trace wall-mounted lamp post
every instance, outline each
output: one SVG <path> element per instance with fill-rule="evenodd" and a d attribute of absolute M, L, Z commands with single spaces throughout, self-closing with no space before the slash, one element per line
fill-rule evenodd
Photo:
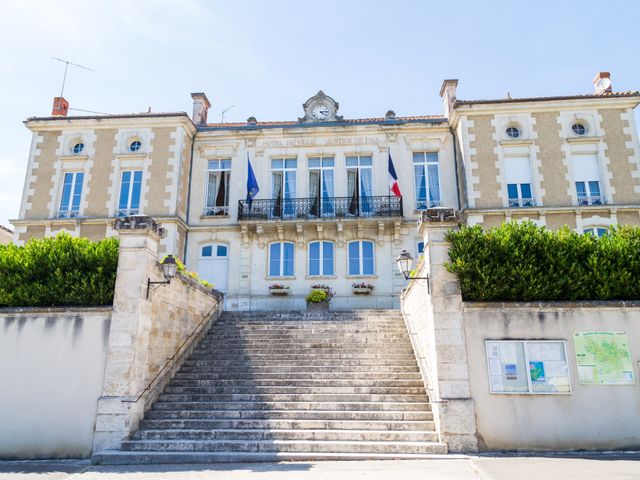
<path fill-rule="evenodd" d="M 403 249 L 397 258 L 396 261 L 399 270 L 403 275 L 406 280 L 427 280 L 427 289 L 430 293 L 429 274 L 425 277 L 409 276 L 412 270 L 413 264 L 413 259 L 410 253 Z"/>
<path fill-rule="evenodd" d="M 147 295 L 146 297 L 148 300 L 150 288 L 151 285 L 169 284 L 172 278 L 176 276 L 177 266 L 176 259 L 171 255 L 167 255 L 167 257 L 162 261 L 161 265 L 163 270 L 163 274 L 166 280 L 164 281 L 152 281 L 148 277 Z"/>

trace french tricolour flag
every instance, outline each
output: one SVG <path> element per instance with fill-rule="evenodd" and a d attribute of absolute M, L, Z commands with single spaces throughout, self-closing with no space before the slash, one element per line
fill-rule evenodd
<path fill-rule="evenodd" d="M 391 156 L 389 151 L 388 158 L 388 169 L 390 177 L 390 189 L 396 197 L 401 197 L 400 189 L 398 183 L 398 179 Z"/>

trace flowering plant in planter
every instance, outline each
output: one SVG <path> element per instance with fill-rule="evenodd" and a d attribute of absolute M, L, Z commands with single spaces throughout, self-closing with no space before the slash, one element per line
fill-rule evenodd
<path fill-rule="evenodd" d="M 312 285 L 311 288 L 313 290 L 321 290 L 327 292 L 328 294 L 331 290 L 330 286 L 329 286 L 325 284 L 314 284 L 316 285 Z"/>
<path fill-rule="evenodd" d="M 326 291 L 321 289 L 313 289 L 305 298 L 307 305 L 308 310 L 329 310 L 329 303 L 334 296 L 334 292 L 330 290 Z"/>
<path fill-rule="evenodd" d="M 364 282 L 357 282 L 352 284 L 352 290 L 354 294 L 370 294 L 375 288 L 372 284 Z"/>
<path fill-rule="evenodd" d="M 276 283 L 269 286 L 269 289 L 272 295 L 288 295 L 290 287 L 282 284 L 278 284 Z"/>

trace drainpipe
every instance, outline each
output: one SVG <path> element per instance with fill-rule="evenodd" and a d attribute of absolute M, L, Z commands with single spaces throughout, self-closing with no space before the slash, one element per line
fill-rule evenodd
<path fill-rule="evenodd" d="M 461 209 L 460 184 L 459 186 L 458 162 L 457 157 L 457 140 L 455 132 L 450 125 L 449 129 L 452 135 L 453 141 L 454 168 L 455 170 L 456 189 L 457 195 L 457 210 L 460 211 Z"/>
<path fill-rule="evenodd" d="M 194 156 L 194 151 L 197 129 L 195 133 L 194 132 L 190 153 L 189 169 L 188 188 L 187 202 L 186 215 L 186 220 L 187 228 L 185 232 L 185 240 L 183 252 L 183 262 L 186 266 L 187 260 L 187 253 L 189 230 L 189 223 L 190 207 L 191 199 L 192 177 L 193 160 Z"/>

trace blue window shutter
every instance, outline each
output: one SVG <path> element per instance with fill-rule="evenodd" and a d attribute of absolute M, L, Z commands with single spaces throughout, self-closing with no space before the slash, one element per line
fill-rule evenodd
<path fill-rule="evenodd" d="M 126 171 L 122 173 L 120 194 L 119 203 L 119 209 L 123 210 L 128 208 L 129 193 L 130 187 L 130 183 L 131 171 Z"/>
<path fill-rule="evenodd" d="M 294 273 L 294 245 L 291 243 L 284 243 L 284 252 L 283 259 L 284 257 L 283 274 L 285 276 L 292 276 Z"/>
<path fill-rule="evenodd" d="M 368 241 L 363 241 L 362 244 L 363 266 L 363 275 L 374 275 L 374 250 L 373 243 Z"/>
<path fill-rule="evenodd" d="M 71 193 L 73 184 L 73 173 L 66 173 L 64 176 L 63 190 L 61 198 L 60 211 L 65 211 L 69 210 L 70 204 Z"/>
<path fill-rule="evenodd" d="M 280 276 L 280 264 L 281 254 L 280 256 L 281 243 L 274 243 L 270 245 L 270 258 L 269 275 L 275 277 Z"/>
<path fill-rule="evenodd" d="M 72 211 L 79 212 L 80 203 L 82 192 L 83 178 L 84 174 L 80 172 L 76 173 L 72 204 Z"/>
<path fill-rule="evenodd" d="M 142 171 L 135 171 L 133 177 L 133 183 L 131 196 L 131 200 L 130 204 L 132 209 L 138 209 L 140 204 L 141 181 L 142 179 Z"/>

